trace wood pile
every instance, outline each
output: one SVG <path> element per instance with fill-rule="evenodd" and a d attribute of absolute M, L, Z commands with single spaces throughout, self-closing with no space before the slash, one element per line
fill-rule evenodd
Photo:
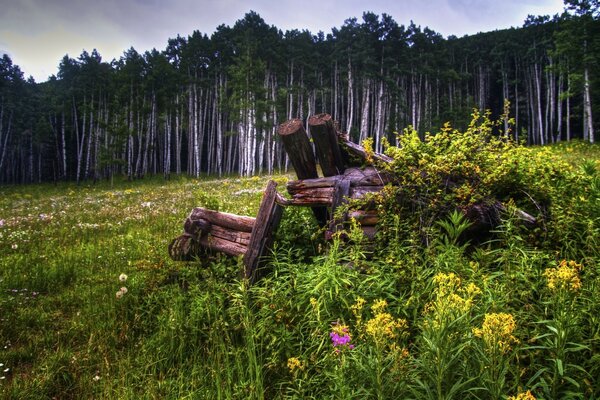
<path fill-rule="evenodd" d="M 325 229 L 327 239 L 332 238 L 335 233 L 345 227 L 352 217 L 359 222 L 365 236 L 371 240 L 375 237 L 378 218 L 377 211 L 368 208 L 348 210 L 344 213 L 336 213 L 337 208 L 351 200 L 364 198 L 368 194 L 380 192 L 384 186 L 392 181 L 392 177 L 369 164 L 374 160 L 381 163 L 392 162 L 391 158 L 382 154 L 369 152 L 363 147 L 350 141 L 347 135 L 337 131 L 335 123 L 329 114 L 318 114 L 307 119 L 311 139 L 304 128 L 303 121 L 299 119 L 288 120 L 278 127 L 278 133 L 298 179 L 287 183 L 287 189 L 290 199 L 278 194 L 274 180 L 268 183 L 256 218 L 219 212 L 201 208 L 194 208 L 184 223 L 184 233 L 172 241 L 169 247 L 169 254 L 173 260 L 192 260 L 206 251 L 214 251 L 233 256 L 243 256 L 246 277 L 252 282 L 261 277 L 264 260 L 273 241 L 273 235 L 280 221 L 283 206 L 305 206 L 311 208 L 320 226 Z M 470 220 L 491 226 L 495 224 L 494 218 L 503 207 L 499 202 L 493 210 L 474 207 L 464 212 Z M 534 218 L 520 211 L 523 220 L 529 223 L 536 223 Z M 317 161 L 323 176 L 319 178 Z"/>

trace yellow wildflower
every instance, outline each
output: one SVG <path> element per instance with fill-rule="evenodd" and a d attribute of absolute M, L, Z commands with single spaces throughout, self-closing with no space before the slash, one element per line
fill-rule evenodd
<path fill-rule="evenodd" d="M 312 297 L 310 299 L 310 303 L 313 308 L 317 308 L 318 306 L 318 302 L 316 298 Z"/>
<path fill-rule="evenodd" d="M 478 337 L 482 338 L 489 349 L 499 348 L 502 353 L 505 353 L 510 350 L 512 344 L 519 342 L 512 334 L 516 328 L 516 322 L 513 316 L 507 313 L 490 313 L 485 315 L 482 328 L 473 328 L 473 334 Z"/>
<path fill-rule="evenodd" d="M 289 357 L 287 361 L 287 366 L 290 372 L 290 373 L 294 373 L 298 370 L 303 370 L 304 368 L 304 364 L 296 357 Z"/>
<path fill-rule="evenodd" d="M 506 399 L 509 400 L 536 400 L 536 397 L 528 390 L 528 391 L 519 393 L 515 396 L 510 396 Z"/>
<path fill-rule="evenodd" d="M 554 291 L 564 289 L 570 291 L 578 291 L 581 287 L 581 281 L 579 275 L 579 273 L 583 268 L 582 264 L 578 264 L 574 261 L 570 261 L 562 260 L 559 264 L 558 268 L 549 268 L 544 271 L 544 275 L 547 280 L 547 285 L 550 290 Z"/>
<path fill-rule="evenodd" d="M 384 344 L 387 339 L 395 339 L 401 331 L 406 329 L 408 325 L 406 320 L 402 319 L 394 319 L 390 313 L 377 313 L 373 318 L 369 319 L 365 325 L 365 333 L 374 340 L 376 344 Z"/>
<path fill-rule="evenodd" d="M 372 311 L 375 313 L 379 313 L 383 311 L 387 306 L 388 305 L 386 300 L 381 299 L 376 301 L 375 302 L 371 307 Z"/>

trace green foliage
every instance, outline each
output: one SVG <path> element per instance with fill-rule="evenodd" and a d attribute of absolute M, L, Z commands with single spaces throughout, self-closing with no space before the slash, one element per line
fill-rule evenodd
<path fill-rule="evenodd" d="M 388 187 L 383 195 L 372 198 L 382 217 L 375 245 L 365 240 L 356 220 L 329 244 L 322 241 L 311 210 L 286 208 L 270 261 L 271 273 L 251 287 L 242 279 L 239 259 L 209 254 L 194 262 L 178 263 L 168 260 L 167 243 L 180 232 L 182 221 L 193 206 L 218 206 L 221 211 L 255 215 L 267 178 L 153 181 L 101 183 L 91 187 L 62 184 L 0 188 L 0 348 L 0 398 L 111 398 L 354 399 L 420 398 L 451 399 L 513 398 L 528 391 L 537 398 L 600 398 L 600 310 L 598 148 L 579 142 L 543 148 L 526 148 L 484 137 L 488 124 L 481 119 L 466 134 L 454 130 L 420 143 L 410 134 L 400 139 L 406 154 L 395 148 L 387 151 L 395 157 L 392 171 L 399 171 L 409 188 Z M 461 211 L 489 198 L 498 198 L 505 203 L 497 224 L 485 239 L 472 235 L 473 223 Z M 520 209 L 542 219 L 533 227 L 522 223 Z M 443 179 L 418 173 L 417 169 L 443 174 Z M 446 187 L 444 179 L 462 184 Z M 461 186 L 473 189 L 466 198 Z"/>

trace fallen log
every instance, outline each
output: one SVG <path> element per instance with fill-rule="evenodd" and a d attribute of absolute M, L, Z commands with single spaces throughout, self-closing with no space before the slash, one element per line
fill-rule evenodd
<path fill-rule="evenodd" d="M 341 146 L 342 152 L 346 163 L 351 165 L 353 162 L 351 157 L 358 158 L 363 164 L 368 163 L 372 160 L 379 161 L 385 163 L 389 163 L 393 161 L 393 158 L 381 153 L 373 152 L 369 155 L 369 154 L 363 146 L 357 144 L 350 141 L 348 135 L 343 133 L 338 133 L 338 140 Z"/>
<path fill-rule="evenodd" d="M 335 176 L 321 178 L 297 180 L 288 182 L 287 185 L 288 192 L 314 188 L 333 187 L 336 185 L 339 180 L 349 181 L 351 187 L 362 186 L 382 186 L 392 181 L 389 174 L 380 172 L 375 168 L 370 166 L 365 168 L 352 167 L 345 170 L 344 174 Z"/>
<path fill-rule="evenodd" d="M 193 209 L 188 218 L 191 220 L 204 220 L 221 227 L 245 232 L 252 232 L 255 222 L 255 218 L 210 210 L 204 208 L 198 207 Z"/>

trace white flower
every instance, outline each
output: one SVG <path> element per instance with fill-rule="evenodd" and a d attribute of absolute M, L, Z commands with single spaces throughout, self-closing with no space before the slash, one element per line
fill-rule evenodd
<path fill-rule="evenodd" d="M 0 227 L 4 226 L 5 224 L 5 220 L 4 219 L 0 219 Z"/>
<path fill-rule="evenodd" d="M 123 292 L 120 290 L 116 292 L 116 298 L 119 299 L 123 296 Z"/>
<path fill-rule="evenodd" d="M 93 381 L 99 381 L 101 379 L 99 375 L 95 375 L 93 379 Z"/>
<path fill-rule="evenodd" d="M 10 368 L 7 368 L 3 370 L 4 373 L 9 372 Z"/>
<path fill-rule="evenodd" d="M 123 294 L 126 294 L 128 291 L 129 290 L 125 287 L 121 287 L 120 290 Z"/>
<path fill-rule="evenodd" d="M 141 203 L 141 206 L 146 208 L 150 208 L 151 207 L 153 203 L 151 202 L 145 202 Z"/>
<path fill-rule="evenodd" d="M 12 244 L 11 248 L 14 250 L 16 250 L 18 248 L 18 244 L 14 243 L 16 244 Z"/>
<path fill-rule="evenodd" d="M 119 281 L 122 282 L 123 282 L 127 281 L 128 277 L 126 274 L 123 273 L 119 275 Z"/>

